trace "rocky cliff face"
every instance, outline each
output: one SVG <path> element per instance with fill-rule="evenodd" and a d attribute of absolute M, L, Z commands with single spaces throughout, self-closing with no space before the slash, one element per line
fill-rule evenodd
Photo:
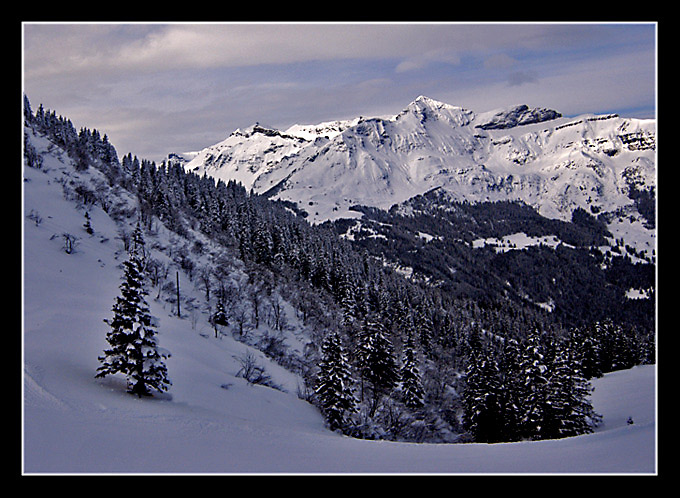
<path fill-rule="evenodd" d="M 488 121 L 475 126 L 484 130 L 499 129 L 506 129 L 518 126 L 543 122 L 553 120 L 563 116 L 559 113 L 549 109 L 531 109 L 526 105 L 520 105 L 505 111 L 499 111 Z"/>

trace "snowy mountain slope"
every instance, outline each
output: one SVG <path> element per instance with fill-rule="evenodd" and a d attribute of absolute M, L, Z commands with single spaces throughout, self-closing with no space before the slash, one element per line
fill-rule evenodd
<path fill-rule="evenodd" d="M 319 411 L 295 395 L 299 379 L 248 346 L 227 335 L 218 339 L 202 314 L 192 317 L 186 309 L 183 318 L 176 318 L 173 304 L 148 296 L 152 312 L 159 320 L 159 344 L 173 353 L 166 363 L 173 384 L 168 393 L 141 400 L 126 394 L 124 377 L 94 378 L 100 354 L 106 346 L 104 318 L 109 318 L 122 273 L 119 264 L 126 258 L 119 231 L 135 201 L 119 189 L 112 188 L 95 168 L 76 173 L 70 160 L 41 137 L 30 136 L 31 143 L 43 156 L 42 169 L 24 168 L 22 395 L 23 471 L 28 474 L 61 473 L 351 473 L 654 473 L 656 469 L 655 438 L 655 366 L 647 366 L 609 374 L 595 381 L 594 406 L 606 422 L 595 433 L 566 440 L 499 444 L 416 444 L 356 440 L 326 431 Z M 249 350 L 283 390 L 249 384 L 237 375 L 240 359 Z M 75 195 L 79 186 L 110 192 L 108 214 L 97 205 L 87 207 L 94 233 L 89 235 L 83 228 L 85 208 Z M 150 247 L 170 246 L 172 236 L 159 225 L 147 241 Z M 179 272 L 184 294 L 198 293 L 183 272 Z M 65 233 L 75 242 L 68 254 Z M 285 338 L 295 347 L 295 334 Z M 153 256 L 163 257 L 156 248 Z M 625 424 L 629 416 L 635 424 Z"/>
<path fill-rule="evenodd" d="M 454 199 L 471 201 L 520 200 L 534 207 L 545 216 L 568 220 L 576 206 L 591 212 L 623 212 L 635 216 L 633 202 L 629 197 L 630 186 L 645 190 L 655 186 L 655 121 L 623 118 L 613 115 L 589 115 L 567 118 L 552 110 L 520 106 L 477 114 L 472 111 L 420 96 L 394 117 L 360 119 L 338 125 L 332 134 L 301 132 L 302 127 L 295 126 L 284 132 L 234 134 L 224 142 L 207 148 L 186 164 L 187 168 L 224 179 L 236 179 L 259 193 L 269 192 L 274 198 L 294 201 L 314 223 L 341 217 L 357 217 L 348 207 L 358 204 L 386 209 L 435 187 L 445 188 Z M 242 164 L 250 165 L 246 173 Z"/>
<path fill-rule="evenodd" d="M 226 181 L 235 180 L 241 183 L 248 189 L 252 188 L 259 177 L 268 173 L 281 161 L 289 157 L 297 155 L 303 148 L 314 143 L 316 139 L 324 140 L 336 136 L 353 123 L 351 122 L 335 121 L 312 126 L 296 125 L 283 132 L 256 124 L 244 130 L 239 129 L 230 134 L 224 141 L 195 153 L 181 155 L 185 160 L 187 169 L 202 174 L 207 174 Z"/>

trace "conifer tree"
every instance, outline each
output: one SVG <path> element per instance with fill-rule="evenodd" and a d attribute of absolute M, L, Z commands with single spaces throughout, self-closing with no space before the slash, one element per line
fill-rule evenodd
<path fill-rule="evenodd" d="M 357 334 L 355 347 L 352 352 L 353 362 L 359 375 L 360 381 L 360 401 L 363 402 L 365 398 L 365 387 L 366 381 L 369 371 L 369 360 L 373 346 L 371 331 L 365 322 L 359 329 Z"/>
<path fill-rule="evenodd" d="M 548 391 L 547 369 L 544 359 L 544 352 L 538 331 L 531 332 L 524 345 L 520 362 L 520 374 L 522 378 L 522 387 L 521 400 L 522 416 L 520 422 L 520 429 L 522 436 L 526 438 L 539 439 L 545 417 Z"/>
<path fill-rule="evenodd" d="M 552 439 L 573 436 L 590 433 L 600 420 L 600 415 L 595 413 L 589 399 L 592 389 L 589 383 L 581 374 L 579 366 L 567 349 L 560 345 L 556 351 L 548 380 L 548 402 L 541 433 L 541 439 Z"/>
<path fill-rule="evenodd" d="M 28 98 L 25 93 L 23 96 L 23 103 L 24 121 L 27 125 L 28 124 L 33 120 L 33 115 L 30 103 Z"/>
<path fill-rule="evenodd" d="M 254 260 L 258 263 L 262 263 L 267 264 L 271 262 L 273 243 L 272 238 L 266 224 L 262 221 L 258 221 L 252 231 L 252 236 L 251 244 Z"/>
<path fill-rule="evenodd" d="M 503 425 L 502 433 L 503 435 L 503 441 L 515 441 L 520 439 L 520 430 L 519 425 L 521 414 L 521 405 L 522 407 L 521 395 L 523 391 L 523 379 L 520 375 L 520 351 L 518 342 L 515 339 L 507 338 L 504 343 L 498 359 L 499 374 L 500 378 L 499 383 L 499 402 L 502 415 Z"/>
<path fill-rule="evenodd" d="M 145 288 L 143 264 L 140 251 L 143 246 L 143 238 L 133 248 L 128 260 L 123 263 L 124 269 L 123 281 L 120 286 L 121 295 L 116 297 L 112 310 L 114 314 L 113 318 L 103 320 L 111 327 L 106 337 L 111 348 L 104 350 L 104 355 L 99 357 L 101 364 L 95 377 L 99 378 L 122 372 L 127 378 L 128 392 L 141 396 L 150 395 L 150 388 L 160 392 L 166 391 L 171 384 L 167 376 L 167 370 L 164 360 L 171 355 L 158 346 L 156 335 L 156 319 L 151 314 L 145 299 L 147 292 Z M 141 237 L 141 231 L 137 234 Z"/>
<path fill-rule="evenodd" d="M 319 366 L 319 372 L 315 391 L 326 419 L 331 430 L 341 429 L 346 425 L 346 416 L 356 411 L 356 402 L 354 398 L 348 361 L 339 337 L 338 333 L 331 333 L 324 341 L 322 348 L 322 356 Z"/>
<path fill-rule="evenodd" d="M 342 324 L 346 327 L 351 327 L 357 319 L 356 290 L 348 276 L 341 282 L 340 297 L 340 304 L 342 308 Z"/>
<path fill-rule="evenodd" d="M 534 439 L 557 439 L 565 436 L 565 426 L 571 410 L 571 380 L 567 362 L 562 350 L 557 350 L 547 373 L 546 397 L 546 401 L 540 433 Z"/>
<path fill-rule="evenodd" d="M 463 398 L 465 412 L 464 421 L 464 426 L 472 436 L 474 441 L 488 443 L 503 441 L 503 415 L 499 399 L 500 388 L 498 367 L 496 361 L 485 349 L 477 347 L 472 350 L 465 376 L 466 383 Z"/>
<path fill-rule="evenodd" d="M 600 358 L 600 347 L 599 338 L 590 328 L 585 329 L 576 329 L 571 332 L 570 339 L 570 349 L 574 355 L 580 366 L 582 375 L 587 379 L 601 377 L 603 373 L 601 369 Z"/>
<path fill-rule="evenodd" d="M 391 341 L 387 338 L 385 330 L 381 322 L 369 319 L 365 326 L 365 333 L 368 341 L 365 345 L 362 370 L 364 376 L 371 386 L 373 396 L 371 402 L 369 416 L 373 417 L 382 396 L 390 392 L 395 386 L 399 378 L 399 372 Z"/>
<path fill-rule="evenodd" d="M 419 337 L 420 343 L 426 352 L 429 348 L 433 333 L 433 324 L 429 312 L 429 308 L 423 304 L 421 304 L 416 308 L 415 325 L 419 333 Z"/>
<path fill-rule="evenodd" d="M 145 242 L 142 231 L 141 220 L 138 219 L 138 221 L 132 235 L 131 240 L 131 251 L 132 255 L 138 259 L 143 262 L 146 257 L 145 250 Z"/>
<path fill-rule="evenodd" d="M 412 409 L 421 408 L 424 404 L 424 394 L 417 362 L 416 353 L 413 337 L 410 333 L 404 346 L 403 357 L 403 363 L 400 374 L 402 382 L 402 391 L 405 405 Z"/>

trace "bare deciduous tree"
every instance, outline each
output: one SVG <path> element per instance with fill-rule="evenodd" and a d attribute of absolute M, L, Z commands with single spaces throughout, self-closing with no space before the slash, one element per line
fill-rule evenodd
<path fill-rule="evenodd" d="M 271 316 L 270 325 L 276 330 L 281 331 L 286 323 L 285 316 L 285 312 L 283 306 L 283 299 L 277 294 L 275 293 L 270 296 L 269 300 L 270 304 L 270 318 Z"/>
<path fill-rule="evenodd" d="M 271 377 L 265 373 L 265 368 L 257 364 L 257 360 L 252 352 L 247 351 L 241 356 L 233 356 L 239 363 L 241 367 L 235 376 L 244 378 L 248 383 L 253 384 L 271 385 L 270 384 Z"/>

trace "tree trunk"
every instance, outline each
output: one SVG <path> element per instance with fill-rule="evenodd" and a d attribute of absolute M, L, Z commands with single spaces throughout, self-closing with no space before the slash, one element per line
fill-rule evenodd
<path fill-rule="evenodd" d="M 180 298 L 179 277 L 179 273 L 177 270 L 176 275 L 176 281 L 177 301 L 177 316 L 181 318 L 180 305 Z"/>

